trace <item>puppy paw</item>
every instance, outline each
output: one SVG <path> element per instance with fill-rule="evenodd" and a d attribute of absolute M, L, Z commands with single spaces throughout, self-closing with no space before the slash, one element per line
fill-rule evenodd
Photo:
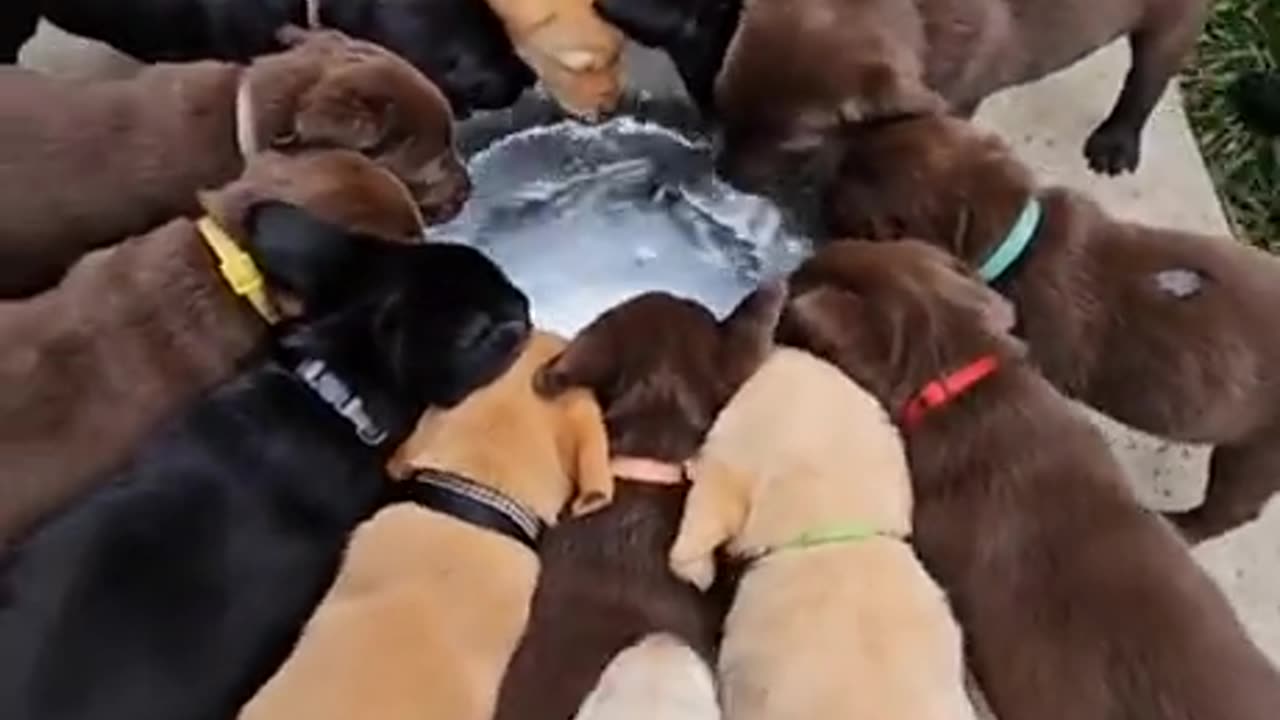
<path fill-rule="evenodd" d="M 714 558 L 709 555 L 690 559 L 679 559 L 672 557 L 669 564 L 673 573 L 679 578 L 703 591 L 709 590 L 714 580 L 715 574 L 715 565 Z"/>
<path fill-rule="evenodd" d="M 1092 134 L 1085 145 L 1084 154 L 1092 171 L 1112 176 L 1135 171 L 1140 161 L 1141 140 L 1140 133 L 1121 127 L 1104 125 Z"/>

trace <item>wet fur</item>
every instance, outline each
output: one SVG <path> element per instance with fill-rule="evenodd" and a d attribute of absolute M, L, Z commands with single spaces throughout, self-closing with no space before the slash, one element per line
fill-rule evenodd
<path fill-rule="evenodd" d="M 597 15 L 592 6 L 592 0 L 485 0 L 504 22 L 517 53 L 533 69 L 548 92 L 567 112 L 589 120 L 599 119 L 615 109 L 622 94 L 623 70 L 621 63 L 623 37 L 621 32 Z"/>
<path fill-rule="evenodd" d="M 240 713 L 241 720 L 376 717 L 382 720 L 436 718 L 443 720 L 489 720 L 500 680 L 524 628 L 538 572 L 537 556 L 513 539 L 409 502 L 386 507 L 355 531 L 332 589 L 313 615 L 291 657 Z M 393 477 L 405 478 L 418 468 L 451 471 L 494 489 L 553 524 L 566 503 L 579 515 L 607 505 L 613 493 L 604 425 L 593 396 L 583 389 L 549 401 L 536 396 L 532 375 L 566 345 L 562 338 L 535 332 L 517 361 L 502 377 L 480 389 L 453 409 L 428 411 L 389 463 Z"/>
<path fill-rule="evenodd" d="M 272 357 L 258 357 L 241 375 L 221 386 L 147 441 L 123 470 L 73 506 L 52 518 L 6 557 L 0 580 L 0 704 L 10 717 L 108 720 L 153 717 L 222 720 L 232 716 L 289 653 L 304 623 L 334 577 L 348 533 L 373 511 L 387 480 L 382 466 L 426 407 L 452 405 L 508 367 L 528 329 L 527 302 L 492 263 L 470 248 L 440 244 L 398 245 L 350 234 L 285 205 L 269 205 L 256 210 L 259 251 L 292 256 L 283 270 L 285 284 L 311 308 L 309 319 L 289 325 Z M 376 448 L 359 441 L 351 425 L 295 377 L 291 357 L 320 358 L 362 398 L 365 410 L 387 434 Z M 291 250 L 300 243 L 313 243 L 324 251 L 302 256 Z"/>
<path fill-rule="evenodd" d="M 1141 509 L 1099 430 L 1026 362 L 1021 346 L 1006 333 L 1010 320 L 1004 300 L 975 280 L 959 262 L 935 248 L 913 241 L 885 244 L 845 241 L 828 245 L 791 276 L 792 299 L 783 315 L 778 337 L 831 360 L 896 414 L 923 385 L 988 353 L 1001 360 L 997 372 L 932 414 L 905 435 L 915 494 L 915 545 L 927 568 L 947 592 L 964 632 L 972 668 L 995 716 L 1005 720 L 1083 720 L 1099 718 L 1265 720 L 1280 706 L 1280 676 L 1246 634 L 1220 589 L 1197 564 L 1171 525 Z"/>
<path fill-rule="evenodd" d="M 5 137 L 5 155 L 0 161 L 0 186 L 26 189 L 0 195 L 0 298 L 25 297 L 51 286 L 85 252 L 144 232 L 178 216 L 198 214 L 197 191 L 219 187 L 239 176 L 244 165 L 237 139 L 237 94 L 245 83 L 253 148 L 345 147 L 367 153 L 402 179 L 433 223 L 456 215 L 469 191 L 469 181 L 453 148 L 452 112 L 440 90 L 403 60 L 376 46 L 332 33 L 284 32 L 295 48 L 256 59 L 248 67 L 212 62 L 150 66 L 131 78 L 87 83 L 54 78 L 15 67 L 0 67 L 0 136 Z"/>
<path fill-rule="evenodd" d="M 917 720 L 971 720 L 976 717 L 965 693 L 961 635 L 943 593 L 925 571 L 911 549 L 911 482 L 901 438 L 877 400 L 827 363 L 798 350 L 781 348 L 748 380 L 720 414 L 690 470 L 693 485 L 670 557 L 673 572 L 703 588 L 711 586 L 717 549 L 744 560 L 794 541 L 803 534 L 863 526 L 881 535 L 819 546 L 776 550 L 753 561 L 743 574 L 726 622 L 719 660 L 720 695 L 729 720 L 761 720 L 803 718 L 913 718 Z"/>
<path fill-rule="evenodd" d="M 275 32 L 286 24 L 306 25 L 304 0 L 132 0 L 124 6 L 114 0 L 6 0 L 0 19 L 0 61 L 12 61 L 19 47 L 34 34 L 37 21 L 42 15 L 65 30 L 106 43 L 145 62 L 181 62 L 214 58 L 241 62 L 282 49 Z M 472 109 L 505 107 L 513 102 L 534 79 L 513 52 L 500 23 L 484 3 L 473 0 L 317 0 L 321 25 L 376 43 L 401 56 L 442 86 L 457 111 L 466 115 Z"/>
<path fill-rule="evenodd" d="M 265 323 L 227 287 L 214 258 L 192 221 L 178 219 L 146 234 L 87 255 L 54 288 L 24 301 L 0 301 L 0 454 L 0 552 L 44 516 L 106 479 L 104 473 L 118 465 L 152 428 L 240 369 L 270 333 Z M 394 177 L 359 154 L 348 151 L 319 151 L 290 157 L 269 152 L 255 156 L 241 178 L 204 198 L 214 217 L 233 237 L 240 239 L 267 274 L 279 273 L 283 259 L 259 252 L 254 243 L 261 229 L 247 221 L 256 207 L 270 201 L 288 202 L 338 226 L 393 242 L 413 242 L 420 236 L 421 218 L 406 190 Z M 303 237 L 295 252 L 306 256 L 311 250 Z"/>
<path fill-rule="evenodd" d="M 1204 504 L 1173 517 L 1194 542 L 1213 537 L 1257 518 L 1266 502 L 1280 489 L 1280 332 L 1274 329 L 1274 308 L 1280 304 L 1280 259 L 1233 240 L 1114 220 L 1086 195 L 1064 188 L 1042 188 L 1004 143 L 966 122 L 938 117 L 905 120 L 851 132 L 839 175 L 829 194 L 827 212 L 833 233 L 880 239 L 908 236 L 924 238 L 977 266 L 1002 241 L 1032 193 L 1041 197 L 1046 213 L 1032 246 L 997 286 L 1017 306 L 1020 334 L 1027 340 L 1032 359 L 1060 390 L 1133 427 L 1177 441 L 1215 444 Z M 1161 273 L 1184 272 L 1198 280 L 1184 297 L 1161 287 Z"/>
<path fill-rule="evenodd" d="M 723 592 L 705 595 L 675 577 L 667 567 L 666 554 L 677 532 L 687 485 L 656 485 L 618 477 L 613 503 L 598 513 L 566 520 L 547 535 L 540 553 L 542 568 L 527 630 L 503 680 L 495 719 L 569 720 L 573 718 L 614 656 L 648 634 L 665 631 L 687 644 L 707 662 L 712 663 L 727 599 Z M 676 463 L 689 459 L 699 447 L 717 412 L 760 362 L 768 349 L 781 293 L 773 288 L 754 293 L 721 323 L 701 305 L 662 293 L 646 293 L 606 312 L 575 337 L 564 353 L 546 367 L 538 379 L 540 391 L 551 396 L 575 388 L 591 389 L 603 409 L 612 454 Z"/>
<path fill-rule="evenodd" d="M 895 0 L 746 0 L 738 30 L 729 46 L 715 89 L 716 110 L 726 135 L 721 170 L 738 184 L 759 188 L 786 174 L 782 167 L 819 163 L 842 125 L 949 108 L 960 115 L 971 115 L 984 98 L 1003 88 L 1033 81 L 1070 65 L 1117 38 L 1128 37 L 1135 58 L 1115 107 L 1089 138 L 1084 151 L 1093 170 L 1113 174 L 1134 170 L 1138 165 L 1142 131 L 1155 104 L 1193 46 L 1206 16 L 1208 0 L 1120 0 L 1104 3 L 1082 1 L 934 0 L 906 3 Z"/>

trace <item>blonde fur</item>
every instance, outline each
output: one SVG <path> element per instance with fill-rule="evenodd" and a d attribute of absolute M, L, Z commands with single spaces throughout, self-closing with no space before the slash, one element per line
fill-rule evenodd
<path fill-rule="evenodd" d="M 582 705 L 574 720 L 718 720 L 721 716 L 716 696 L 716 689 L 710 668 L 689 646 L 666 632 L 648 636 L 615 656 L 603 672 L 595 688 Z"/>
<path fill-rule="evenodd" d="M 355 531 L 338 578 L 306 628 L 293 655 L 240 713 L 247 720 L 281 719 L 486 720 L 491 716 L 500 679 L 525 627 L 538 572 L 537 556 L 515 540 L 413 504 L 403 503 L 385 508 Z M 533 393 L 532 378 L 538 368 L 565 348 L 563 339 L 537 332 L 508 373 L 449 410 L 426 413 L 389 464 L 394 477 L 402 477 L 421 467 L 448 470 L 493 487 L 553 524 L 562 507 L 571 501 L 574 513 L 587 513 L 611 502 L 613 488 L 601 411 L 588 391 L 572 392 L 548 401 Z"/>
<path fill-rule="evenodd" d="M 734 720 L 810 718 L 911 718 L 915 720 L 967 720 L 975 716 L 965 693 L 960 633 L 943 594 L 924 570 L 905 539 L 911 528 L 912 497 L 908 468 L 899 434 L 875 399 L 827 363 L 794 349 L 778 349 L 721 413 L 690 472 L 694 483 L 670 558 L 673 572 L 706 589 L 714 578 L 713 552 L 722 545 L 735 556 L 749 556 L 783 545 L 805 533 L 858 524 L 883 533 L 869 539 L 772 552 L 753 563 L 743 577 L 727 620 L 720 654 L 719 677 L 725 717 Z"/>
<path fill-rule="evenodd" d="M 553 98 L 568 112 L 583 118 L 597 119 L 615 109 L 621 96 L 623 81 L 621 58 L 624 37 L 619 30 L 601 18 L 593 9 L 593 0 L 487 0 L 489 5 L 502 20 L 518 54 L 535 72 Z"/>

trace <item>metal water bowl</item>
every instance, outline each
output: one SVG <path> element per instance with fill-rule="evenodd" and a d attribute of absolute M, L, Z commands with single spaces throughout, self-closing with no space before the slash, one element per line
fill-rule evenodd
<path fill-rule="evenodd" d="M 650 290 L 663 290 L 699 301 L 721 316 L 765 278 L 789 272 L 809 253 L 810 242 L 788 228 L 778 208 L 765 198 L 738 192 L 713 175 L 712 144 L 689 124 L 671 121 L 672 112 L 651 111 L 653 107 L 681 110 L 667 102 L 656 106 L 633 102 L 627 113 L 598 126 L 560 119 L 547 107 L 526 104 L 471 126 L 463 141 L 474 186 L 471 201 L 455 221 L 432 229 L 434 238 L 472 244 L 489 254 L 531 298 L 533 318 L 539 326 L 570 336 L 603 311 L 628 298 Z"/>

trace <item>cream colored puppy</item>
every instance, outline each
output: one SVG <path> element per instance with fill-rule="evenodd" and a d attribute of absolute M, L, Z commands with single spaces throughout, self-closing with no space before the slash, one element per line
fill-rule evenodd
<path fill-rule="evenodd" d="M 502 674 L 524 630 L 539 570 L 537 554 L 519 539 L 408 500 L 386 507 L 356 530 L 334 585 L 309 622 L 293 654 L 241 712 L 243 719 L 489 720 Z M 517 528 L 552 523 L 571 497 L 573 513 L 584 514 L 609 503 L 614 489 L 600 408 L 588 391 L 573 391 L 548 402 L 536 395 L 531 384 L 535 371 L 566 347 L 562 338 L 536 332 L 508 372 L 452 409 L 427 413 L 390 462 L 392 474 L 407 497 L 424 488 L 439 497 L 440 483 L 523 510 Z M 417 471 L 433 470 L 430 481 Z M 460 476 L 474 485 L 456 485 Z"/>
<path fill-rule="evenodd" d="M 717 700 L 715 683 L 710 670 L 700 656 L 678 638 L 665 633 L 657 633 L 647 637 L 616 655 L 603 672 L 596 686 L 576 714 L 574 720 L 719 720 L 721 714 Z"/>
<path fill-rule="evenodd" d="M 732 556 L 750 560 L 728 616 L 719 661 L 720 696 L 726 719 L 739 720 L 830 718 L 965 720 L 975 717 L 965 693 L 961 635 L 942 592 L 924 570 L 909 544 L 912 504 L 910 477 L 900 436 L 876 400 L 832 366 L 798 350 L 778 349 L 721 413 L 690 470 L 693 486 L 670 558 L 672 571 L 706 590 L 715 575 L 713 552 L 723 545 Z"/>
<path fill-rule="evenodd" d="M 615 110 L 622 92 L 623 76 L 621 61 L 624 37 L 619 30 L 601 18 L 593 9 L 593 0 L 487 0 L 488 4 L 503 21 L 517 53 L 537 75 L 553 98 L 568 112 L 587 119 L 596 119 Z"/>

